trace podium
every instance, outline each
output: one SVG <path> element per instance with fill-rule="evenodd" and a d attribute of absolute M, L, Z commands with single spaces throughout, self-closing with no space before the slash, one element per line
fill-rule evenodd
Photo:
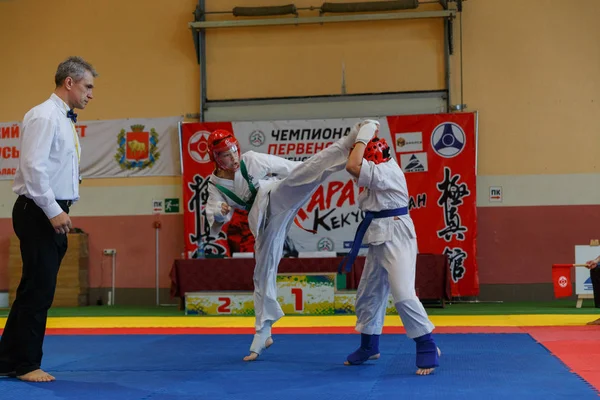
<path fill-rule="evenodd" d="M 282 309 L 286 315 L 322 315 L 355 314 L 355 307 L 356 291 L 344 290 L 337 290 L 337 273 L 279 273 L 277 277 L 277 297 Z M 248 291 L 201 291 L 197 292 L 186 292 L 185 297 L 185 315 L 213 316 L 220 315 L 243 316 L 254 316 L 253 292 Z M 387 314 L 392 315 L 397 314 L 391 295 L 388 297 Z"/>

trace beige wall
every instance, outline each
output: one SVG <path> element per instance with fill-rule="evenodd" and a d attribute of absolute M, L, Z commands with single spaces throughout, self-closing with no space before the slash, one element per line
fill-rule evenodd
<path fill-rule="evenodd" d="M 270 27 L 262 27 L 207 30 L 207 72 L 209 81 L 207 97 L 212 100 L 238 98 L 300 96 L 341 94 L 342 63 L 345 67 L 347 93 L 393 92 L 443 89 L 445 85 L 443 70 L 443 22 L 437 18 L 427 20 L 387 21 Z M 231 0 L 206 0 L 208 11 L 226 10 L 238 5 L 277 5 L 283 2 L 270 0 L 242 2 Z M 298 8 L 320 5 L 312 0 L 293 1 Z M 317 12 L 300 11 L 302 16 L 318 16 Z M 219 15 L 209 15 L 207 20 L 230 18 Z M 429 5 L 422 10 L 442 9 L 440 5 Z"/>
<path fill-rule="evenodd" d="M 600 97 L 600 49 L 597 45 L 600 29 L 594 18 L 600 14 L 600 2 L 596 0 L 569 2 L 558 0 L 469 0 L 464 3 L 464 101 L 470 109 L 480 111 L 479 174 L 487 175 L 558 174 L 598 172 L 597 151 L 600 146 Z M 199 77 L 191 35 L 187 27 L 196 3 L 192 0 L 141 0 L 90 2 L 67 0 L 20 0 L 0 3 L 0 47 L 3 51 L 0 72 L 2 91 L 0 98 L 0 121 L 19 120 L 27 109 L 44 99 L 52 89 L 52 74 L 58 62 L 70 54 L 81 54 L 94 63 L 102 75 L 97 81 L 96 100 L 81 114 L 84 119 L 105 119 L 129 117 L 153 117 L 197 112 Z M 340 93 L 341 63 L 345 62 L 348 93 L 438 89 L 443 87 L 443 64 L 440 20 L 421 21 L 345 23 L 305 26 L 212 30 L 208 32 L 208 95 L 210 99 L 331 94 Z M 241 2 L 232 0 L 206 0 L 209 11 L 226 10 Z M 458 96 L 459 29 L 455 32 L 457 51 L 453 64 L 453 86 Z M 277 0 L 254 0 L 242 2 L 246 5 L 282 4 Z M 295 1 L 299 7 L 321 4 L 312 0 Z M 229 16 L 211 15 L 213 19 Z"/>
<path fill-rule="evenodd" d="M 600 49 L 597 39 L 600 35 L 600 24 L 596 23 L 600 12 L 600 0 L 563 1 L 559 0 L 509 0 L 500 2 L 495 0 L 471 0 L 465 3 L 464 24 L 464 53 L 465 99 L 471 108 L 480 111 L 480 175 L 562 174 L 600 172 L 597 153 L 600 145 L 600 75 Z"/>
<path fill-rule="evenodd" d="M 199 105 L 198 95 L 199 77 L 191 35 L 186 26 L 191 18 L 196 2 L 192 0 L 154 0 L 150 1 L 134 0 L 121 1 L 117 0 L 89 1 L 67 0 L 19 0 L 0 3 L 0 47 L 3 51 L 0 66 L 0 79 L 2 90 L 0 101 L 0 121 L 20 120 L 29 108 L 45 99 L 54 88 L 53 75 L 59 62 L 70 55 L 80 55 L 92 62 L 101 76 L 96 80 L 95 99 L 80 115 L 85 120 L 182 115 L 187 112 L 197 112 Z"/>

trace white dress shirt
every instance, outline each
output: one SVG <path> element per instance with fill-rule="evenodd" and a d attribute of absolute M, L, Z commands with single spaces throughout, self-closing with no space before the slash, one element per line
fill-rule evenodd
<path fill-rule="evenodd" d="M 49 219 L 61 214 L 62 210 L 56 200 L 68 200 L 77 201 L 79 197 L 79 161 L 81 150 L 78 136 L 73 123 L 66 115 L 69 109 L 66 103 L 53 93 L 48 100 L 32 109 L 25 115 L 22 126 L 20 138 L 20 153 L 19 164 L 14 178 L 13 190 L 16 194 L 25 196 L 33 200 L 44 212 Z"/>

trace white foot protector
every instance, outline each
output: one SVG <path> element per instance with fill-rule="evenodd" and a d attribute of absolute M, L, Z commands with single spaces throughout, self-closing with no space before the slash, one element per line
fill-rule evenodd
<path fill-rule="evenodd" d="M 273 344 L 273 340 L 271 336 L 271 321 L 267 321 L 262 329 L 256 332 L 250 347 L 250 353 L 248 356 L 244 357 L 244 361 L 252 361 L 256 360 L 261 353 L 267 348 Z"/>

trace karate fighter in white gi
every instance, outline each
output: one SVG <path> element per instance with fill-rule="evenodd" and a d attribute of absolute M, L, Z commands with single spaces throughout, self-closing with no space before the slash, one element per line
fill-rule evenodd
<path fill-rule="evenodd" d="M 438 365 L 440 353 L 431 335 L 434 328 L 422 304 L 416 296 L 415 281 L 417 242 L 413 222 L 408 213 L 409 196 L 405 176 L 397 163 L 390 155 L 390 149 L 385 140 L 376 136 L 378 127 L 370 123 L 361 129 L 357 136 L 355 145 L 348 158 L 346 170 L 357 179 L 358 186 L 365 188 L 359 196 L 359 208 L 365 212 L 365 217 L 358 229 L 351 251 L 340 267 L 350 268 L 362 242 L 369 245 L 366 261 L 357 292 L 355 308 L 357 317 L 356 330 L 361 333 L 361 346 L 346 358 L 345 365 L 357 365 L 380 357 L 379 338 L 382 332 L 388 298 L 390 291 L 408 337 L 416 341 L 416 362 L 418 375 L 429 375 Z"/>
<path fill-rule="evenodd" d="M 240 156 L 240 146 L 233 134 L 224 130 L 218 130 L 209 135 L 208 144 L 211 159 L 215 164 L 215 170 L 211 176 L 208 188 L 209 195 L 206 206 L 206 216 L 211 229 L 211 235 L 216 236 L 223 225 L 229 221 L 235 208 L 245 209 L 249 211 L 248 221 L 250 229 L 255 238 L 254 300 L 256 332 L 245 361 L 253 361 L 274 342 L 271 336 L 271 326 L 284 315 L 277 299 L 277 288 L 276 281 L 278 266 L 281 259 L 285 240 L 290 227 L 298 211 L 310 198 L 314 192 L 331 174 L 344 169 L 350 150 L 354 143 L 358 131 L 364 122 L 355 125 L 347 135 L 303 162 L 296 162 L 272 155 L 249 151 Z"/>

